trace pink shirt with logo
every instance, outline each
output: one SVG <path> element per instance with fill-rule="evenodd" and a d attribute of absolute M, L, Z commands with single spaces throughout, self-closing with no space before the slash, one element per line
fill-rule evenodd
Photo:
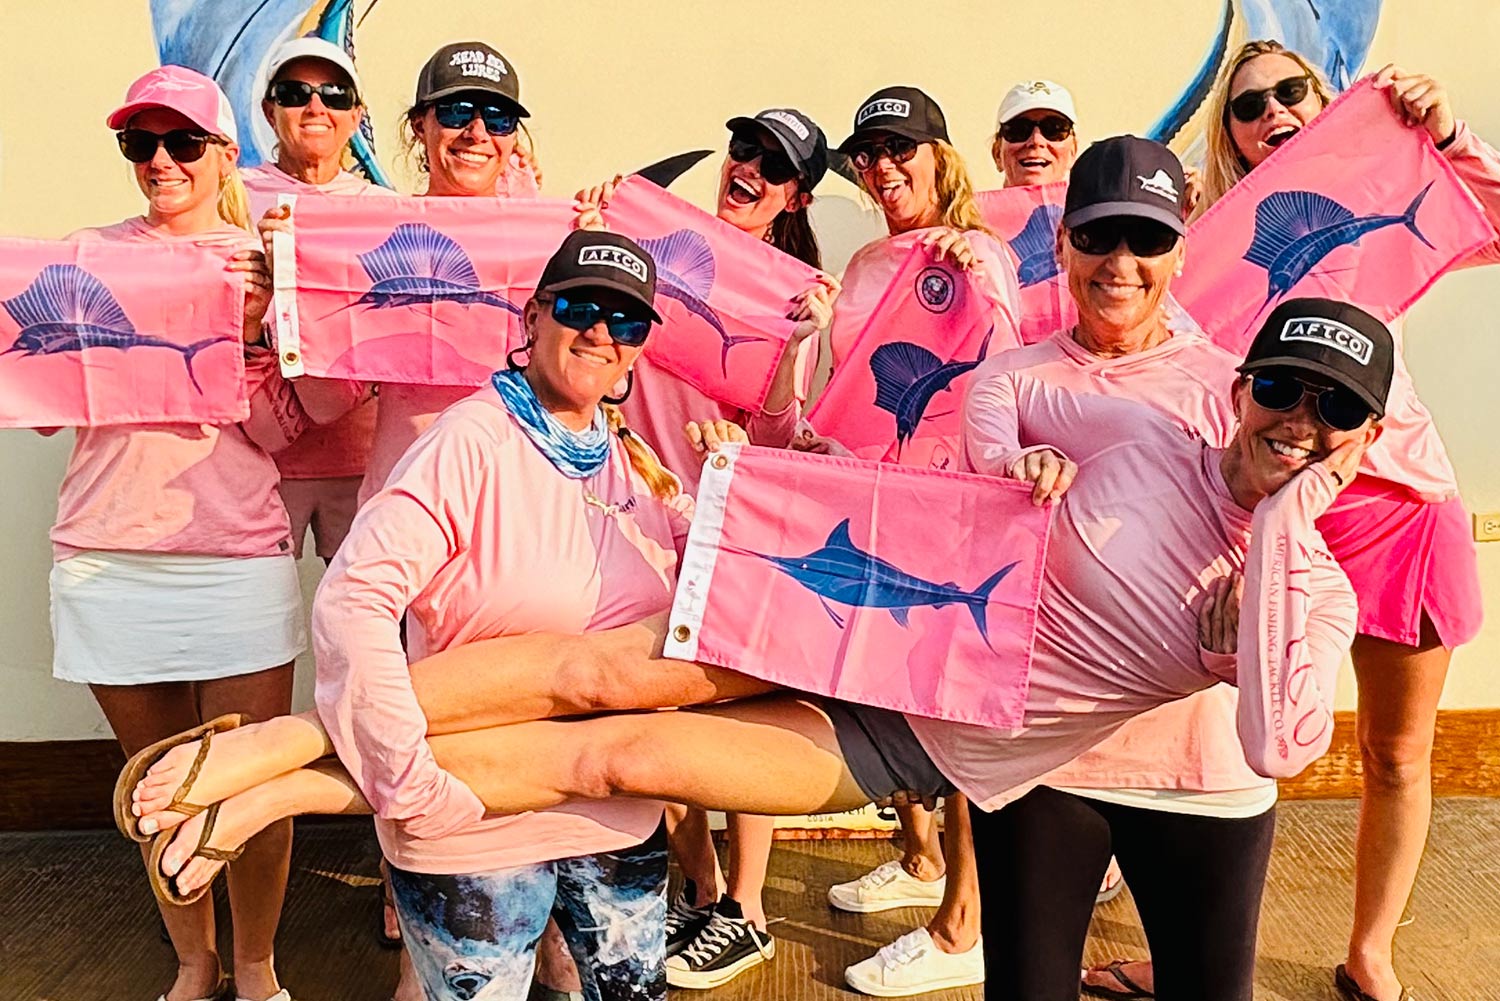
<path fill-rule="evenodd" d="M 616 440 L 604 469 L 585 480 L 568 479 L 524 435 L 492 388 L 485 387 L 444 412 L 407 452 L 383 489 L 364 506 L 317 592 L 312 623 L 317 665 L 316 705 L 340 758 L 377 813 L 377 830 L 386 857 L 402 868 L 427 873 L 469 873 L 617 849 L 644 841 L 660 820 L 661 803 L 626 799 L 581 801 L 537 813 L 485 819 L 483 806 L 466 784 L 438 767 L 426 743 L 426 720 L 414 694 L 398 624 L 406 614 L 410 660 L 477 639 L 537 632 L 576 634 L 632 623 L 669 607 L 693 505 L 685 494 L 665 503 L 656 500 Z"/>
<path fill-rule="evenodd" d="M 1268 777 L 1292 777 L 1325 751 L 1332 736 L 1332 698 L 1338 669 L 1353 640 L 1357 609 L 1352 589 L 1312 524 L 1334 498 L 1333 480 L 1315 465 L 1250 512 L 1237 506 L 1220 471 L 1221 453 L 1150 407 L 1130 401 L 1075 394 L 1034 379 L 1019 385 L 1015 408 L 1024 426 L 1074 426 L 1107 429 L 1072 455 L 1081 465 L 1077 480 L 1056 508 L 1043 579 L 1024 727 L 1005 731 L 908 716 L 913 731 L 942 772 L 984 809 L 994 809 L 1022 795 L 1045 775 L 1106 738 L 1132 716 L 1230 679 L 1239 686 L 1237 729 L 1250 767 Z M 1199 647 L 1197 613 L 1206 586 L 1232 569 L 1245 573 L 1238 655 L 1215 655 Z"/>

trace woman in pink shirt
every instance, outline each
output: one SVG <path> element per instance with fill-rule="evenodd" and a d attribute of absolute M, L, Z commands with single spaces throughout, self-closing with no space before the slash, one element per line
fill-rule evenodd
<path fill-rule="evenodd" d="M 234 711 L 265 719 L 289 711 L 293 660 L 305 646 L 301 602 L 285 511 L 276 492 L 277 471 L 271 458 L 306 422 L 280 377 L 261 328 L 271 288 L 260 245 L 248 228 L 246 197 L 234 165 L 239 152 L 230 105 L 213 81 L 181 66 L 165 66 L 138 79 L 108 121 L 147 201 L 145 215 L 73 234 L 71 240 L 193 244 L 223 249 L 230 270 L 245 277 L 245 367 L 251 415 L 240 424 L 79 427 L 59 495 L 51 579 L 54 674 L 64 680 L 87 683 L 127 755 L 206 719 Z M 229 896 L 234 928 L 235 996 L 253 1001 L 288 998 L 275 978 L 273 946 L 287 875 L 292 828 L 278 823 L 250 841 L 229 874 Z M 221 997 L 224 989 L 211 901 L 184 908 L 162 907 L 179 966 L 166 1001 Z M 143 842 L 148 838 L 130 825 L 127 833 Z"/>
<path fill-rule="evenodd" d="M 1431 755 L 1438 703 L 1453 649 L 1473 638 L 1483 617 L 1476 555 L 1451 464 L 1432 421 L 1399 354 L 1384 439 L 1367 455 L 1359 488 L 1344 495 L 1319 525 L 1359 595 L 1360 621 L 1353 656 L 1359 695 L 1357 718 L 1364 780 L 1355 869 L 1355 913 L 1347 960 L 1334 974 L 1341 993 L 1355 1001 L 1396 1001 L 1405 994 L 1393 966 L 1393 940 L 1418 870 L 1431 815 Z M 1301 56 L 1270 40 L 1246 43 L 1226 66 L 1211 100 L 1204 202 L 1210 205 L 1329 104 L 1330 93 L 1314 68 Z M 1409 126 L 1424 129 L 1495 223 L 1500 225 L 1500 155 L 1455 117 L 1445 89 L 1431 78 L 1389 65 L 1376 74 L 1376 85 L 1388 91 L 1395 109 Z M 1467 265 L 1500 262 L 1500 243 L 1477 250 Z"/>

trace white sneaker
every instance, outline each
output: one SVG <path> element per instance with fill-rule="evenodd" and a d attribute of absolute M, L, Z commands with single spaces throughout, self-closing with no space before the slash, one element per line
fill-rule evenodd
<path fill-rule="evenodd" d="M 871 957 L 846 969 L 845 978 L 849 986 L 862 993 L 880 997 L 905 997 L 950 988 L 977 985 L 984 983 L 982 939 L 964 953 L 948 954 L 938 948 L 925 928 L 918 928 L 883 947 Z"/>
<path fill-rule="evenodd" d="M 858 913 L 871 913 L 911 906 L 936 907 L 942 902 L 946 883 L 945 875 L 933 881 L 922 881 L 907 873 L 898 861 L 893 860 L 879 866 L 854 881 L 834 885 L 829 888 L 828 898 L 831 905 L 840 910 Z"/>

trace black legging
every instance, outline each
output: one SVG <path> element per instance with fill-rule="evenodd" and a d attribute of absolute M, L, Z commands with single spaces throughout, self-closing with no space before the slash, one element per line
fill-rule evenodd
<path fill-rule="evenodd" d="M 1114 805 L 1041 787 L 993 814 L 970 808 L 979 874 L 987 1001 L 1078 1001 L 1080 968 L 1095 898 L 1112 853 L 1118 860 L 1145 928 L 1154 965 L 1155 993 L 1159 1001 L 1252 1001 L 1257 926 L 1262 892 L 1274 831 L 1274 809 L 1249 819 L 1219 819 Z"/>

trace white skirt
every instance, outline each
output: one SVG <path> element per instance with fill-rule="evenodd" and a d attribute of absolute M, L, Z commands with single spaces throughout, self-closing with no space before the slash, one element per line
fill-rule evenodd
<path fill-rule="evenodd" d="M 260 671 L 290 662 L 307 647 L 296 562 L 291 555 L 245 558 L 107 551 L 88 551 L 54 563 L 50 576 L 51 617 L 54 640 L 54 676 L 63 681 L 110 685 L 209 680 Z"/>

